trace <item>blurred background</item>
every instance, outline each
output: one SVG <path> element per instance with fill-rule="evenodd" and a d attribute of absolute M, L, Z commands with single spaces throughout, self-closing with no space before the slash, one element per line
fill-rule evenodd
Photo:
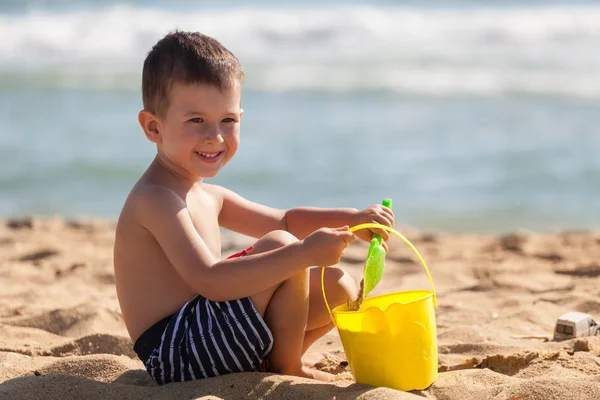
<path fill-rule="evenodd" d="M 235 158 L 212 182 L 226 186 L 252 200 L 283 208 L 301 205 L 363 208 L 392 196 L 397 223 L 425 230 L 499 233 L 518 230 L 550 231 L 600 227 L 600 1 L 336 1 L 248 1 L 68 0 L 44 1 L 2 0 L 0 4 L 0 216 L 45 215 L 117 217 L 130 188 L 155 155 L 155 147 L 146 140 L 136 121 L 141 106 L 141 64 L 151 46 L 171 29 L 196 30 L 211 35 L 233 51 L 243 63 L 247 76 L 243 98 L 242 144 Z"/>

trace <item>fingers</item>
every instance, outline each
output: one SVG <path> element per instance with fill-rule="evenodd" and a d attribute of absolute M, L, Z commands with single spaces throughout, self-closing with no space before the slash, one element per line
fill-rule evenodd
<path fill-rule="evenodd" d="M 378 216 L 378 217 L 382 218 L 384 222 L 381 223 L 392 228 L 393 224 L 394 226 L 395 216 L 392 210 L 386 207 L 382 206 L 380 206 L 380 212 Z"/>
<path fill-rule="evenodd" d="M 387 208 L 382 206 L 381 208 L 381 212 L 379 213 L 378 217 L 382 219 L 386 223 L 382 222 L 382 224 L 392 227 L 395 219 L 394 216 L 393 211 Z"/>
<path fill-rule="evenodd" d="M 371 232 L 379 235 L 386 241 L 390 238 L 390 234 L 387 230 L 381 229 L 370 229 Z M 373 221 L 373 222 L 386 226 L 391 226 L 389 221 Z"/>
<path fill-rule="evenodd" d="M 354 234 L 348 230 L 348 226 L 343 226 L 345 227 L 336 228 L 337 231 L 339 231 L 339 235 L 346 244 L 347 245 L 355 240 L 356 238 Z"/>
<path fill-rule="evenodd" d="M 376 216 L 373 220 L 373 222 L 389 227 L 393 227 L 394 221 L 394 215 L 392 210 L 388 208 L 378 204 L 378 211 Z M 386 230 L 380 229 L 369 229 L 373 234 L 377 234 L 381 236 L 385 240 L 383 241 L 388 241 L 390 237 L 390 233 Z"/>
<path fill-rule="evenodd" d="M 386 217 L 382 216 L 381 216 L 377 219 L 372 221 L 375 223 L 386 226 L 391 227 L 393 226 L 393 221 Z M 370 230 L 373 234 L 377 234 L 381 236 L 385 241 L 389 240 L 390 234 L 387 230 L 381 229 L 370 229 Z"/>
<path fill-rule="evenodd" d="M 394 214 L 392 210 L 388 208 L 381 205 L 380 204 L 380 209 L 386 216 L 392 220 L 394 220 Z"/>
<path fill-rule="evenodd" d="M 356 237 L 353 233 L 348 230 L 350 226 L 346 225 L 341 227 L 335 228 L 330 228 L 333 233 L 337 236 L 341 238 L 346 244 L 346 245 L 352 242 L 356 239 Z"/>
<path fill-rule="evenodd" d="M 353 233 L 349 232 L 348 231 L 349 235 L 343 237 L 344 241 L 348 244 L 354 242 L 356 240 L 356 236 Z"/>

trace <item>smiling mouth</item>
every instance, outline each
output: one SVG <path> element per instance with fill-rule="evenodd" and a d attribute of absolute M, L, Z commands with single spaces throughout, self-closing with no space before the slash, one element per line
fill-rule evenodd
<path fill-rule="evenodd" d="M 223 153 L 223 151 L 215 152 L 197 152 L 196 150 L 195 154 L 199 156 L 203 161 L 210 162 L 214 162 L 218 160 Z"/>
<path fill-rule="evenodd" d="M 209 158 L 213 158 L 217 157 L 222 154 L 222 151 L 218 152 L 209 152 L 211 153 L 205 152 L 195 152 L 199 155 L 203 157 Z"/>

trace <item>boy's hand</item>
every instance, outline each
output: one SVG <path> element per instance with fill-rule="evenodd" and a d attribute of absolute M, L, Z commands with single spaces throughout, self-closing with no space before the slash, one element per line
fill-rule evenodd
<path fill-rule="evenodd" d="M 352 218 L 352 226 L 353 226 L 365 223 L 376 223 L 390 227 L 393 227 L 394 221 L 394 214 L 392 210 L 379 204 L 377 204 L 355 213 Z M 386 251 L 388 250 L 387 242 L 390 236 L 388 231 L 380 229 L 362 229 L 354 232 L 357 237 L 367 242 L 371 241 L 373 234 L 378 234 L 385 240 L 382 244 Z"/>
<path fill-rule="evenodd" d="M 315 231 L 303 239 L 304 245 L 310 253 L 311 264 L 324 267 L 333 265 L 338 263 L 344 250 L 348 247 L 349 243 L 353 242 L 355 238 L 354 234 L 348 231 L 348 226 L 336 228 L 321 228 Z"/>

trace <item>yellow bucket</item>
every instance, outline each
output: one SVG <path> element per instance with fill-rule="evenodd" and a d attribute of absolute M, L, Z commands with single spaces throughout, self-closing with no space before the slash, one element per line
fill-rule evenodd
<path fill-rule="evenodd" d="M 432 291 L 425 290 L 401 292 L 366 298 L 359 311 L 349 311 L 347 305 L 338 306 L 332 312 L 332 320 L 338 329 L 349 365 L 356 382 L 378 387 L 382 386 L 405 391 L 426 389 L 437 379 L 438 359 L 435 313 L 437 301 L 431 276 L 422 257 L 410 242 L 399 233 L 391 228 L 377 224 L 362 224 L 349 229 L 353 231 L 366 228 L 378 228 L 387 230 L 398 236 L 408 244 L 419 257 L 427 273 L 432 287 Z M 323 287 L 323 294 L 328 310 L 328 305 Z"/>

